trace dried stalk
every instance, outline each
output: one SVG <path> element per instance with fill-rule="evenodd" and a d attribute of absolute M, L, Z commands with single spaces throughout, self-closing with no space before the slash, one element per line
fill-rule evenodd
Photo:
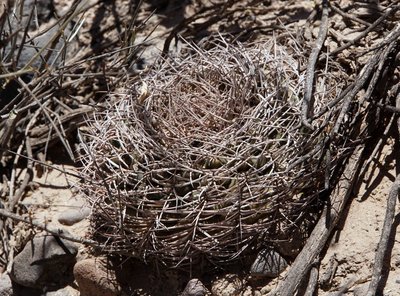
<path fill-rule="evenodd" d="M 396 178 L 396 179 L 391 188 L 388 199 L 387 204 L 386 212 L 381 236 L 376 253 L 374 263 L 372 278 L 368 289 L 367 296 L 372 296 L 377 295 L 377 291 L 379 282 L 381 278 L 384 262 L 385 255 L 388 249 L 389 238 L 392 227 L 395 214 L 396 200 L 398 199 L 400 190 L 400 173 Z"/>
<path fill-rule="evenodd" d="M 353 21 L 354 22 L 359 23 L 365 26 L 369 26 L 371 25 L 370 23 L 363 20 L 351 14 L 345 12 L 334 4 L 331 4 L 330 7 L 333 11 L 338 13 L 339 15 L 343 16 L 343 17 Z"/>
<path fill-rule="evenodd" d="M 304 296 L 313 296 L 318 285 L 319 266 L 319 263 L 318 266 L 314 266 L 312 267 L 310 272 L 308 284 L 306 290 L 304 294 Z"/>
<path fill-rule="evenodd" d="M 400 5 L 396 5 L 386 12 L 381 16 L 372 24 L 358 35 L 357 37 L 340 47 L 334 50 L 329 54 L 334 55 L 348 48 L 353 45 L 354 45 L 363 38 L 367 36 L 367 34 L 374 30 L 376 28 L 385 20 L 391 15 L 395 13 L 400 9 Z"/>
<path fill-rule="evenodd" d="M 377 64 L 378 66 L 378 72 L 380 73 L 381 68 L 380 66 L 387 58 L 391 52 L 395 47 L 397 43 L 397 39 L 388 44 L 387 48 L 382 52 L 377 52 L 371 57 L 363 68 L 358 75 L 355 83 L 351 90 L 343 96 L 344 100 L 340 112 L 339 116 L 332 131 L 333 134 L 338 134 L 342 124 L 345 116 L 349 112 L 350 105 L 353 99 L 356 95 L 364 86 L 371 76 L 373 76 L 373 83 L 374 85 L 379 77 L 372 74 L 377 70 Z M 392 39 L 393 36 L 400 33 L 400 24 L 397 24 L 384 38 L 383 42 L 387 42 Z M 373 87 L 372 89 L 367 90 L 367 95 L 371 96 Z M 365 97 L 365 99 L 369 99 L 369 97 Z"/>
<path fill-rule="evenodd" d="M 302 121 L 304 125 L 310 129 L 312 128 L 310 121 L 314 114 L 313 106 L 314 104 L 313 91 L 314 83 L 315 68 L 318 58 L 320 52 L 322 48 L 326 38 L 328 30 L 328 7 L 329 1 L 325 0 L 322 3 L 322 15 L 320 28 L 316 42 L 316 43 L 310 55 L 308 63 L 306 76 L 304 96 L 302 104 Z"/>
<path fill-rule="evenodd" d="M 377 294 L 378 290 L 378 286 L 381 279 L 385 256 L 388 250 L 390 235 L 392 230 L 395 213 L 396 209 L 396 202 L 399 197 L 400 189 L 400 174 L 398 174 L 390 190 L 387 202 L 387 206 L 381 235 L 377 250 L 375 254 L 375 257 L 373 269 L 372 278 L 368 289 L 367 296 L 372 296 Z M 398 94 L 396 101 L 396 107 L 399 108 L 400 106 L 400 94 Z M 400 119 L 397 119 L 397 123 L 398 135 L 400 135 Z"/>

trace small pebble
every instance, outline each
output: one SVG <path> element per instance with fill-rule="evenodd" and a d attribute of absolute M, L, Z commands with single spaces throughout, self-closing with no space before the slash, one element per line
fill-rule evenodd
<path fill-rule="evenodd" d="M 91 211 L 89 207 L 83 206 L 82 208 L 78 209 L 71 209 L 64 212 L 59 215 L 58 220 L 61 224 L 65 225 L 70 226 L 79 222 L 88 217 Z"/>
<path fill-rule="evenodd" d="M 111 270 L 107 270 L 103 263 L 101 259 L 97 258 L 91 258 L 80 261 L 75 264 L 73 273 L 79 287 L 80 295 L 83 296 L 116 296 L 120 294 L 120 288 L 116 280 L 115 273 Z"/>
<path fill-rule="evenodd" d="M 203 284 L 200 280 L 196 279 L 191 279 L 186 286 L 181 296 L 204 296 L 209 295 L 209 291 L 208 290 Z"/>

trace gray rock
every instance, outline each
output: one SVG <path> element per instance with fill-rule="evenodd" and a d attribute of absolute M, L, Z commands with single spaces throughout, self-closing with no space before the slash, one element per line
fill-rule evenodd
<path fill-rule="evenodd" d="M 14 259 L 12 270 L 10 276 L 14 282 L 22 286 L 41 289 L 45 288 L 53 290 L 64 286 L 73 280 L 72 274 L 72 270 L 78 250 L 77 246 L 70 242 L 51 235 L 44 235 L 36 237 L 27 244 L 22 251 Z"/>
<path fill-rule="evenodd" d="M 13 295 L 13 291 L 12 284 L 10 277 L 5 273 L 4 273 L 0 275 L 0 296 L 11 296 Z"/>
<path fill-rule="evenodd" d="M 28 64 L 32 58 L 36 56 L 37 52 L 43 48 L 47 48 L 42 51 L 41 57 L 45 57 L 49 55 L 49 59 L 47 61 L 47 65 L 59 65 L 61 59 L 58 55 L 58 51 L 61 49 L 64 44 L 64 41 L 61 37 L 56 45 L 54 50 L 51 50 L 48 44 L 55 35 L 58 34 L 58 28 L 56 27 L 51 28 L 43 34 L 32 39 L 34 46 L 30 46 L 27 44 L 18 44 L 23 48 L 19 57 L 18 63 L 18 67 L 23 67 Z M 39 68 L 42 64 L 43 60 L 39 57 L 38 57 L 32 62 L 31 66 L 35 68 Z M 6 49 L 12 52 L 10 47 Z M 68 32 L 65 33 L 68 34 Z"/>
<path fill-rule="evenodd" d="M 91 211 L 89 207 L 83 206 L 82 208 L 78 209 L 74 209 L 68 210 L 64 212 L 59 215 L 58 220 L 61 224 L 69 226 L 79 222 L 89 216 L 89 215 Z"/>
<path fill-rule="evenodd" d="M 43 59 L 48 57 L 46 65 L 58 65 L 63 61 L 60 57 L 59 52 L 65 44 L 65 38 L 61 37 L 57 39 L 53 39 L 54 36 L 59 36 L 60 26 L 56 25 L 57 21 L 53 16 L 55 11 L 51 0 L 42 0 L 38 1 L 32 0 L 25 0 L 22 11 L 22 16 L 18 8 L 16 13 L 10 13 L 10 24 L 6 21 L 4 31 L 10 34 L 18 33 L 16 36 L 16 46 L 12 46 L 12 42 L 8 42 L 5 49 L 6 57 L 12 56 L 15 60 L 20 47 L 22 49 L 17 60 L 17 68 L 23 68 L 41 49 L 45 49 L 41 53 L 41 57 L 37 57 L 30 66 L 36 68 L 42 65 Z M 68 37 L 70 30 L 68 25 L 63 31 L 63 35 Z M 26 29 L 28 29 L 29 38 L 23 38 Z M 53 40 L 57 41 L 54 48 Z M 30 17 L 31 12 L 34 12 L 33 17 Z M 66 49 L 69 54 L 69 46 Z"/>
<path fill-rule="evenodd" d="M 251 267 L 250 273 L 254 276 L 273 277 L 277 277 L 288 265 L 285 259 L 278 253 L 270 249 L 264 249 L 259 252 L 256 258 Z"/>
<path fill-rule="evenodd" d="M 182 296 L 203 296 L 208 295 L 210 294 L 209 290 L 205 287 L 201 281 L 197 279 L 191 279 L 187 284 L 184 290 L 181 295 Z"/>
<path fill-rule="evenodd" d="M 74 277 L 78 284 L 80 293 L 81 296 L 115 296 L 119 295 L 121 289 L 116 280 L 116 276 L 114 271 L 106 268 L 104 263 L 102 259 L 96 258 L 90 258 L 92 259 L 87 259 L 77 262 L 74 267 Z"/>

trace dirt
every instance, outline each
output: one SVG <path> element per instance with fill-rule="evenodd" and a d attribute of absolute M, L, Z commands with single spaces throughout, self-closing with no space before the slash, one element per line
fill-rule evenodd
<path fill-rule="evenodd" d="M 75 186 L 78 179 L 68 174 L 68 172 L 72 172 L 77 173 L 76 168 L 70 165 L 61 165 L 53 164 L 51 169 L 46 169 L 42 176 L 39 178 L 37 174 L 32 181 L 33 186 L 38 188 L 28 194 L 21 203 L 33 216 L 39 222 L 47 224 L 48 226 L 56 229 L 67 227 L 59 223 L 58 216 L 63 212 L 69 209 L 78 208 L 80 209 L 86 202 L 84 198 L 77 193 Z M 86 219 L 71 226 L 68 226 L 68 231 L 77 236 L 85 236 L 89 223 Z M 65 172 L 58 171 L 57 169 L 64 171 Z"/>
<path fill-rule="evenodd" d="M 339 290 L 344 287 L 348 286 L 350 292 L 368 285 L 375 257 L 375 252 L 377 248 L 381 233 L 386 210 L 386 205 L 389 192 L 396 175 L 394 164 L 396 151 L 393 149 L 394 141 L 392 138 L 389 144 L 383 151 L 379 160 L 375 159 L 371 162 L 371 168 L 362 185 L 357 196 L 356 194 L 348 207 L 348 212 L 347 216 L 343 222 L 343 229 L 337 232 L 333 238 L 329 248 L 322 262 L 322 267 L 321 274 L 328 268 L 330 258 L 335 258 L 338 263 L 337 270 L 333 279 L 331 290 Z M 395 230 L 391 237 L 393 246 L 389 258 L 385 263 L 389 273 L 387 277 L 384 291 L 384 295 L 400 295 L 400 272 L 399 268 L 400 260 L 400 243 L 399 239 L 400 235 L 400 229 L 395 226 Z M 395 225 L 397 226 L 399 222 L 399 216 L 396 216 Z M 396 212 L 398 213 L 400 208 L 397 204 Z M 321 291 L 320 295 L 327 295 L 330 293 L 324 293 Z"/>

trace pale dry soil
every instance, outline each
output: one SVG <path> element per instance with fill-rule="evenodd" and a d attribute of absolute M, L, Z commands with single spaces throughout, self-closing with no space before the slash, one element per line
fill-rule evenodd
<path fill-rule="evenodd" d="M 384 148 L 379 160 L 372 160 L 372 169 L 370 169 L 357 195 L 350 204 L 348 214 L 343 226 L 343 230 L 338 233 L 338 236 L 334 237 L 321 265 L 326 268 L 330 259 L 334 256 L 339 263 L 333 285 L 339 287 L 346 285 L 351 287 L 347 295 L 352 295 L 353 289 L 362 285 L 367 286 L 371 276 L 377 246 L 379 241 L 385 216 L 386 205 L 389 192 L 396 175 L 394 160 L 396 152 L 392 148 L 394 143 L 389 140 L 389 144 Z M 390 264 L 389 272 L 384 291 L 384 295 L 400 295 L 400 228 L 398 226 L 400 215 L 400 205 L 397 204 L 396 211 L 395 228 L 395 232 L 392 238 L 393 246 L 390 258 L 390 262 L 385 263 Z M 318 295 L 328 295 L 322 292 Z"/>
<path fill-rule="evenodd" d="M 76 185 L 79 179 L 55 169 L 46 168 L 40 178 L 36 172 L 32 182 L 34 189 L 27 193 L 21 204 L 26 207 L 30 216 L 38 222 L 44 224 L 51 229 L 62 229 L 77 237 L 84 237 L 88 236 L 89 223 L 89 219 L 85 219 L 73 225 L 69 226 L 63 225 L 58 222 L 58 217 L 63 212 L 72 209 L 80 209 L 86 204 L 86 200 L 77 193 Z M 65 172 L 70 172 L 77 173 L 76 168 L 70 165 L 51 164 L 55 167 Z M 77 260 L 82 259 L 87 257 L 87 250 L 82 244 L 79 248 L 79 254 Z"/>

